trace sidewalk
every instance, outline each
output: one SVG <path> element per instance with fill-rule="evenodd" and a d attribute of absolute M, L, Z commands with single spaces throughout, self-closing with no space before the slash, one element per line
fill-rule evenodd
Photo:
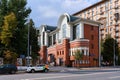
<path fill-rule="evenodd" d="M 51 68 L 50 66 L 50 71 L 59 72 L 73 71 L 83 71 L 96 70 L 120 70 L 120 67 L 94 67 L 82 68 L 68 67 L 56 66 L 52 66 Z"/>

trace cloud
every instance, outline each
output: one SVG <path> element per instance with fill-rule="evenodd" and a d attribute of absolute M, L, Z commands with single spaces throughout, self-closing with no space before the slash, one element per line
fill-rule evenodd
<path fill-rule="evenodd" d="M 51 6 L 47 7 L 49 6 L 40 6 L 39 5 L 38 10 L 41 14 L 42 17 L 46 18 L 50 18 L 57 17 L 59 13 L 59 12 L 52 7 Z"/>
<path fill-rule="evenodd" d="M 88 6 L 89 4 L 90 6 L 90 3 L 84 0 L 65 0 L 62 4 L 63 9 L 69 12 L 69 13 L 73 13 L 78 11 Z"/>
<path fill-rule="evenodd" d="M 49 25 L 56 25 L 57 22 L 60 15 L 67 12 L 67 13 L 72 14 L 79 11 L 84 8 L 96 2 L 101 1 L 99 0 L 28 0 L 28 6 L 30 6 L 32 10 L 31 17 L 34 21 L 36 25 L 36 26 L 40 26 L 40 25 L 45 23 Z"/>

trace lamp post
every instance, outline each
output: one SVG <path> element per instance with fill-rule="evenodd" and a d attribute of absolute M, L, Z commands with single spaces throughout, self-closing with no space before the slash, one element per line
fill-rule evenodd
<path fill-rule="evenodd" d="M 116 35 L 117 37 L 116 32 L 117 23 L 119 19 L 119 15 L 118 8 L 119 10 L 118 4 L 117 6 L 118 1 L 115 1 L 115 15 L 114 13 L 115 19 L 115 34 L 114 47 L 114 51 L 113 62 L 114 60 L 113 65 L 116 66 L 116 59 L 117 61 L 116 54 L 117 56 L 115 49 L 116 51 Z"/>
<path fill-rule="evenodd" d="M 113 45 L 114 43 L 114 50 L 113 61 L 113 65 L 115 68 L 115 51 L 116 53 L 115 48 L 115 39 Z"/>
<path fill-rule="evenodd" d="M 29 30 L 30 32 L 29 27 L 29 21 L 28 24 L 28 33 L 27 37 L 28 35 L 28 39 L 27 52 L 27 66 L 31 65 L 30 64 L 30 48 L 29 45 L 30 47 L 29 43 L 30 41 L 29 40 L 29 34 L 30 34 Z"/>

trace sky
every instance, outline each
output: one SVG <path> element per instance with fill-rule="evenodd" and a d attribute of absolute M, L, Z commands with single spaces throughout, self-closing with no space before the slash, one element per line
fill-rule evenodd
<path fill-rule="evenodd" d="M 28 2 L 27 7 L 28 7 L 32 9 L 32 12 L 30 14 L 30 18 L 32 18 L 34 22 L 36 27 L 39 27 L 44 24 L 53 26 L 57 26 L 57 23 L 60 16 L 61 15 L 65 13 L 67 13 L 71 15 L 74 13 L 75 13 L 95 3 L 100 1 L 102 0 L 27 0 L 27 4 Z"/>

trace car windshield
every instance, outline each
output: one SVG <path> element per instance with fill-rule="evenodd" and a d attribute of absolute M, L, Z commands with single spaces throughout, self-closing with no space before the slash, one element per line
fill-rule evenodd
<path fill-rule="evenodd" d="M 39 64 L 41 65 L 36 65 L 37 67 L 42 66 L 46 66 L 43 64 Z"/>
<path fill-rule="evenodd" d="M 1 65 L 0 68 L 2 68 L 6 65 Z"/>
<path fill-rule="evenodd" d="M 41 66 L 46 66 L 44 64 L 40 64 L 42 65 L 38 65 Z"/>

